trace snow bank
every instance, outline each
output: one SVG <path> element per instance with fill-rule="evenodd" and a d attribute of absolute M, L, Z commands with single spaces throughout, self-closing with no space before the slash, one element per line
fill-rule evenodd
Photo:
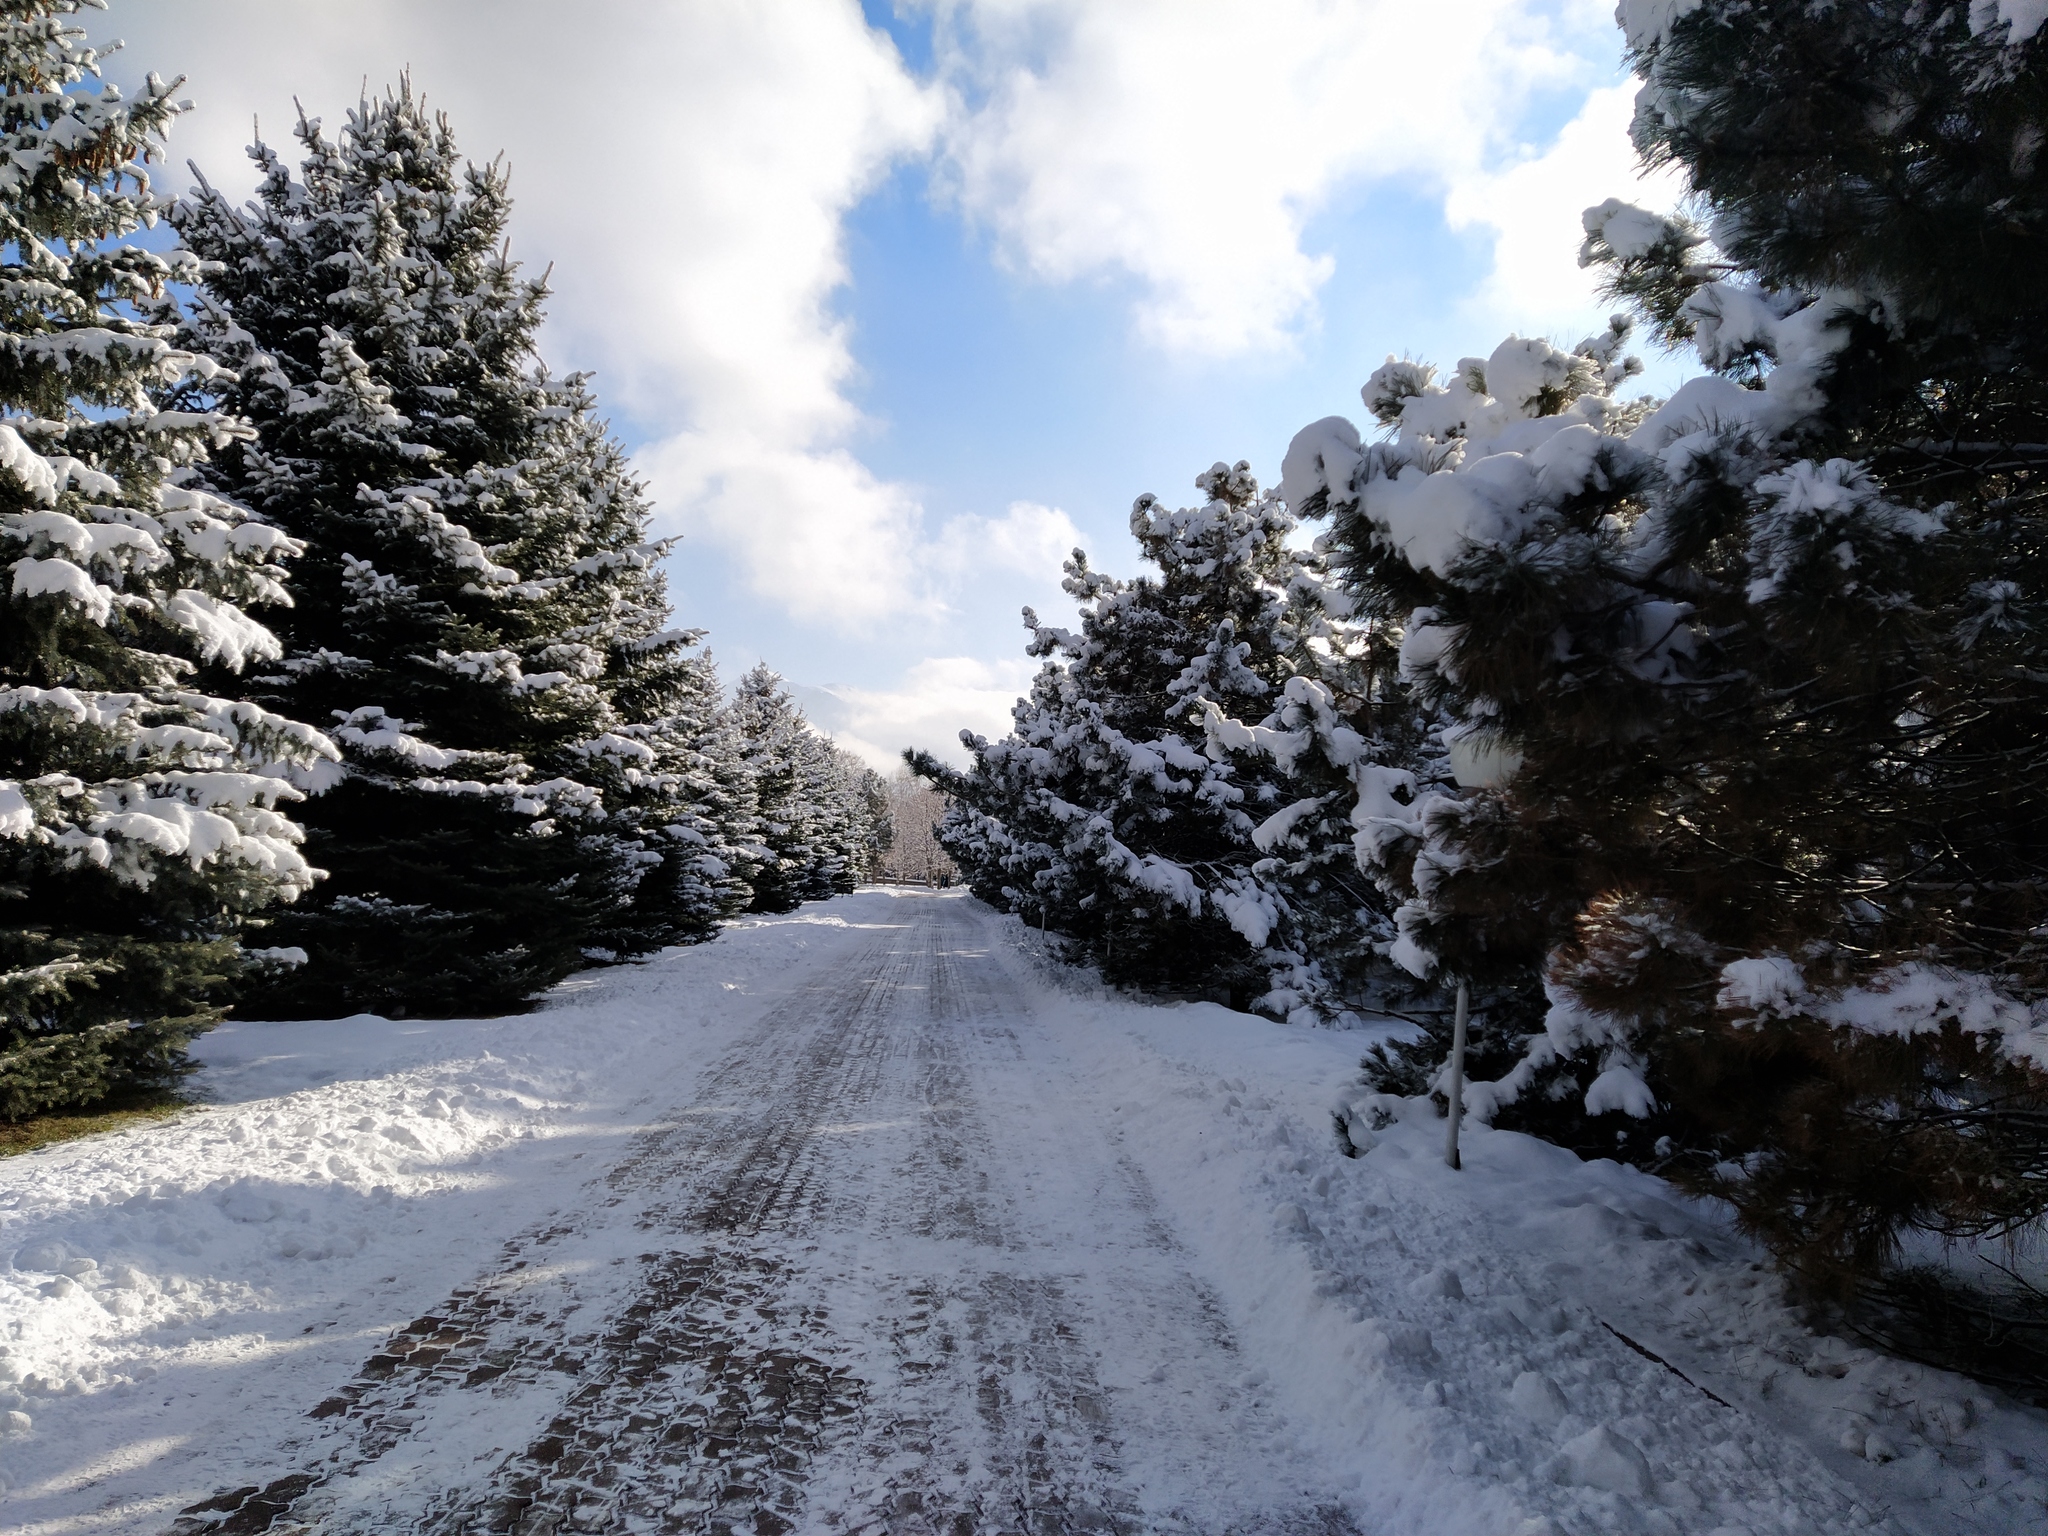
<path fill-rule="evenodd" d="M 715 945 L 666 952 L 645 965 L 572 977 L 530 1016 L 478 1021 L 392 1021 L 373 1016 L 295 1023 L 229 1022 L 195 1042 L 205 1106 L 168 1124 L 70 1143 L 0 1162 L 0 1527 L 14 1533 L 159 1528 L 191 1494 L 257 1469 L 280 1435 L 384 1337 L 490 1266 L 506 1236 L 539 1213 L 560 1207 L 659 1110 L 685 1094 L 694 1072 L 811 968 L 870 936 L 858 919 L 880 917 L 865 913 L 807 911 L 733 925 Z M 90 1512 L 120 1506 L 109 1524 Z"/>
<path fill-rule="evenodd" d="M 1030 957 L 1034 938 L 1013 926 L 1013 941 L 1043 994 L 1037 1010 L 1094 1091 L 1085 1108 L 1119 1127 L 1177 1232 L 1198 1246 L 1259 1376 L 1246 1390 L 1275 1400 L 1323 1458 L 1357 1469 L 1354 1515 L 1362 1529 L 1428 1536 L 1877 1531 L 1947 1536 L 2038 1528 L 2048 1511 L 2048 1416 L 1973 1382 L 1814 1333 L 1801 1322 L 1763 1259 L 1717 1213 L 1637 1170 L 1467 1121 L 1462 1173 L 1443 1166 L 1443 1124 L 1423 1101 L 1388 1101 L 1355 1088 L 1358 1060 L 1376 1033 L 1297 1028 L 1204 1004 L 1146 1008 L 1086 988 Z M 1363 1153 L 1341 1153 L 1333 1115 Z"/>

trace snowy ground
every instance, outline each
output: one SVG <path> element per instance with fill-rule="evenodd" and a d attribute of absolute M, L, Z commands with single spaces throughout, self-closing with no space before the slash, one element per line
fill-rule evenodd
<path fill-rule="evenodd" d="M 1461 1175 L 1440 1164 L 1441 1122 L 1417 1115 L 1354 1160 L 1339 1153 L 1330 1115 L 1353 1088 L 1362 1038 L 1258 1022 L 1211 1005 L 1135 1005 L 1037 960 L 1023 930 L 958 896 L 879 890 L 732 929 L 713 944 L 570 983 L 534 1016 L 474 1023 L 233 1024 L 200 1042 L 212 1106 L 179 1121 L 0 1162 L 0 1528 L 10 1533 L 331 1531 L 1356 1532 L 1379 1536 L 1562 1532 L 2027 1532 L 2048 1522 L 2048 1417 L 1960 1381 L 1805 1333 L 1749 1251 L 1655 1180 L 1502 1132 L 1474 1131 Z"/>

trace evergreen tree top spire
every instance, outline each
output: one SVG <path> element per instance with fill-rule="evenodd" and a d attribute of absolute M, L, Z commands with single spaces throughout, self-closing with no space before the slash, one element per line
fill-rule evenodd
<path fill-rule="evenodd" d="M 301 389 L 331 371 L 336 333 L 387 388 L 393 426 L 405 428 L 401 450 L 419 464 L 486 453 L 514 417 L 535 405 L 535 337 L 547 292 L 545 280 L 522 278 L 509 246 L 510 176 L 501 160 L 480 165 L 463 160 L 445 114 L 431 113 L 407 76 L 381 97 L 363 97 L 334 138 L 302 110 L 293 130 L 302 154 L 297 177 L 270 146 L 258 142 L 249 152 L 263 173 L 252 202 L 236 208 L 193 167 L 201 187 L 174 215 L 189 245 L 224 264 L 209 284 L 205 301 L 224 306 L 239 327 L 262 338 L 280 373 L 265 382 Z"/>
<path fill-rule="evenodd" d="M 12 0 L 0 9 L 0 79 L 6 87 L 0 106 L 0 190 L 6 211 L 0 217 L 10 235 L 62 242 L 75 250 L 117 237 L 153 220 L 159 209 L 144 162 L 162 157 L 167 126 L 187 106 L 172 97 L 182 79 L 167 83 L 151 72 L 138 99 L 130 104 L 112 82 L 90 89 L 74 89 L 100 77 L 98 53 L 85 43 L 85 31 L 66 20 L 84 8 L 104 8 L 100 0 Z M 132 249 L 107 253 L 121 267 L 146 254 Z"/>

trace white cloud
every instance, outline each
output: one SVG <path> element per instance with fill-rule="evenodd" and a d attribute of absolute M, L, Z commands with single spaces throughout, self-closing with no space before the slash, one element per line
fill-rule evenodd
<path fill-rule="evenodd" d="M 815 440 L 807 445 L 768 438 L 737 425 L 723 432 L 713 429 L 680 431 L 642 448 L 634 460 L 661 506 L 684 509 L 678 520 L 687 533 L 721 546 L 736 561 L 754 594 L 825 629 L 866 631 L 885 619 L 920 619 L 930 612 L 930 584 L 921 544 L 922 508 L 906 488 L 878 478 L 848 450 Z"/>
<path fill-rule="evenodd" d="M 597 368 L 602 397 L 652 437 L 639 456 L 668 528 L 691 535 L 685 556 L 720 549 L 745 589 L 813 627 L 895 639 L 1043 588 L 1079 535 L 1064 512 L 1026 504 L 932 528 L 915 489 L 874 473 L 862 458 L 852 339 L 832 306 L 847 277 L 844 218 L 893 166 L 932 152 L 962 211 L 992 231 L 1004 260 L 1044 281 L 1130 280 L 1140 328 L 1164 348 L 1219 356 L 1280 347 L 1313 320 L 1330 261 L 1304 246 L 1309 220 L 1351 186 L 1397 178 L 1442 193 L 1454 221 L 1499 232 L 1491 306 L 1586 290 L 1570 259 L 1578 183 L 1626 148 L 1608 126 L 1616 93 L 1600 93 L 1552 150 L 1518 158 L 1507 138 L 1532 95 L 1604 80 L 1617 43 L 1606 0 L 1467 0 L 1455 8 L 1409 0 L 1117 0 L 936 0 L 938 84 L 920 84 L 851 0 L 716 0 L 594 7 L 571 26 L 554 0 L 178 0 L 119 0 L 89 26 L 133 44 L 114 72 L 184 72 L 199 109 L 177 126 L 172 145 L 233 191 L 251 185 L 243 150 L 253 115 L 288 156 L 294 95 L 336 130 L 362 87 L 379 90 L 405 66 L 476 157 L 506 152 L 514 174 L 514 251 L 534 268 L 554 263 L 548 350 L 556 364 Z"/>
<path fill-rule="evenodd" d="M 920 747 L 960 766 L 969 760 L 958 734 L 965 728 L 996 738 L 1009 732 L 1011 704 L 1026 691 L 1040 663 L 1021 654 L 1025 635 L 1014 599 L 1021 593 L 1047 622 L 1077 624 L 1073 601 L 1059 586 L 1061 564 L 1084 538 L 1064 510 L 1020 500 L 998 518 L 963 516 L 950 519 L 923 551 L 927 561 L 920 573 L 927 587 L 952 602 L 973 601 L 977 617 L 1010 619 L 990 625 L 992 632 L 1012 637 L 1013 656 L 994 661 L 964 656 L 926 658 L 906 668 L 894 688 L 872 689 L 835 684 L 789 685 L 811 719 L 844 746 L 884 772 L 900 767 L 903 748 Z"/>
<path fill-rule="evenodd" d="M 1598 0 L 1544 6 L 1528 0 L 1469 0 L 1453 8 L 1414 0 L 1266 0 L 1257 6 L 1213 0 L 938 0 L 941 67 L 956 97 L 942 147 L 954 195 L 968 215 L 991 230 L 1006 261 L 1052 283 L 1113 275 L 1137 279 L 1140 328 L 1169 350 L 1223 356 L 1283 346 L 1312 316 L 1331 261 L 1302 249 L 1305 225 L 1345 185 L 1402 179 L 1461 197 L 1506 150 L 1535 93 L 1591 83 L 1611 68 L 1619 45 L 1609 8 Z"/>
<path fill-rule="evenodd" d="M 999 518 L 964 515 L 948 519 L 933 547 L 934 564 L 959 582 L 975 575 L 1000 572 L 1023 576 L 1052 587 L 1057 583 L 1061 565 L 1084 538 L 1064 510 L 1026 501 L 1017 501 Z"/>
<path fill-rule="evenodd" d="M 958 736 L 963 728 L 997 739 L 1009 731 L 1012 704 L 1027 691 L 1039 664 L 1027 658 L 993 663 L 970 657 L 928 658 L 907 670 L 898 689 L 872 690 L 833 685 L 821 687 L 790 684 L 791 691 L 813 722 L 833 735 L 838 743 L 886 773 L 899 766 L 904 747 L 921 747 L 952 763 L 964 766 L 970 759 Z"/>
<path fill-rule="evenodd" d="M 1665 212 L 1676 206 L 1686 190 L 1683 177 L 1673 169 L 1646 176 L 1639 170 L 1627 132 L 1633 111 L 1635 87 L 1625 84 L 1594 91 L 1549 149 L 1496 171 L 1478 173 L 1452 187 L 1446 202 L 1446 216 L 1453 228 L 1490 228 L 1494 234 L 1494 265 L 1487 282 L 1467 303 L 1478 315 L 1528 334 L 1543 334 L 1579 320 L 1591 299 L 1590 277 L 1577 266 L 1582 210 L 1614 195 Z"/>
<path fill-rule="evenodd" d="M 842 218 L 900 158 L 922 152 L 939 120 L 937 95 L 911 78 L 888 40 L 867 28 L 855 0 L 726 0 L 619 8 L 573 23 L 547 0 L 352 0 L 348 6 L 266 0 L 188 0 L 178 5 L 121 4 L 93 30 L 131 40 L 122 68 L 183 71 L 199 109 L 177 126 L 172 143 L 226 189 L 253 185 L 242 151 L 252 113 L 289 157 L 294 94 L 335 132 L 365 81 L 376 92 L 408 64 L 431 104 L 448 109 L 461 145 L 480 160 L 505 151 L 513 171 L 515 252 L 533 267 L 555 263 L 548 344 L 557 361 L 598 368 L 604 400 L 662 438 L 640 458 L 668 525 L 728 548 L 756 593 L 814 621 L 858 628 L 930 603 L 916 498 L 870 473 L 848 446 L 863 423 L 845 391 L 855 363 L 831 296 L 846 281 Z"/>

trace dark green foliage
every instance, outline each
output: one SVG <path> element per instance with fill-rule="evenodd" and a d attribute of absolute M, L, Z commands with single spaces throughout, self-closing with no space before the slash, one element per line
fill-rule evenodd
<path fill-rule="evenodd" d="M 0 567 L 12 573 L 0 598 L 0 1119 L 162 1086 L 182 1070 L 181 1046 L 219 1018 L 231 984 L 252 970 L 237 941 L 273 903 L 303 894 L 316 876 L 298 852 L 299 830 L 276 808 L 322 782 L 334 749 L 314 731 L 249 705 L 196 692 L 190 680 L 203 663 L 229 681 L 245 662 L 274 659 L 277 642 L 238 605 L 278 603 L 290 540 L 246 511 L 193 489 L 208 453 L 247 437 L 246 427 L 219 412 L 159 418 L 151 393 L 218 375 L 214 359 L 176 346 L 162 315 L 167 285 L 195 277 L 190 257 L 153 255 L 124 242 L 158 207 L 138 162 L 160 153 L 175 89 L 153 79 L 133 103 L 88 85 L 94 62 L 64 0 L 0 6 L 0 112 L 9 166 L 0 184 Z"/>
<path fill-rule="evenodd" d="M 392 1017 L 475 1016 L 520 1011 L 538 986 L 587 965 L 586 940 L 602 923 L 617 920 L 616 887 L 622 876 L 616 846 L 563 829 L 535 838 L 530 818 L 510 819 L 499 804 L 476 796 L 419 794 L 359 773 L 323 798 L 320 816 L 311 823 L 307 853 L 329 869 L 317 908 L 282 913 L 270 929 L 272 942 L 313 950 L 315 961 L 260 977 L 247 989 L 242 1011 L 260 1017 L 331 1017 L 366 1011 Z"/>
<path fill-rule="evenodd" d="M 221 1019 L 227 983 L 242 970 L 239 950 L 231 940 L 184 940 L 158 923 L 146 923 L 135 937 L 108 932 L 126 913 L 96 915 L 90 928 L 55 922 L 0 931 L 1 1005 L 6 1011 L 5 1051 L 0 1051 L 0 1120 L 16 1121 L 50 1108 L 92 1104 L 123 1091 L 167 1085 L 185 1070 L 183 1047 Z M 192 1012 L 167 1012 L 183 1003 Z"/>
<path fill-rule="evenodd" d="M 1647 88 L 1639 99 L 1633 137 L 1651 164 L 1677 164 L 1712 213 L 1714 242 L 1734 266 L 1782 289 L 1849 288 L 1883 298 L 1904 367 L 1890 382 L 1910 390 L 1927 381 L 1927 366 L 1947 356 L 1968 376 L 2015 365 L 2036 371 L 2048 357 L 2048 296 L 2038 283 L 2048 231 L 2048 186 L 2041 175 L 2048 102 L 2041 38 L 2007 47 L 2002 25 L 1973 36 L 1971 7 L 1898 0 L 1827 6 L 1768 0 L 1758 4 L 1709 3 L 1657 35 L 1635 36 L 1632 56 Z"/>
<path fill-rule="evenodd" d="M 1412 1032 L 1373 1044 L 1361 1062 L 1365 1084 L 1377 1091 L 1401 1097 L 1433 1095 L 1441 1105 L 1445 1100 L 1438 1081 L 1445 1067 L 1453 1039 L 1454 1001 L 1441 989 L 1415 980 L 1383 1004 L 1386 1014 L 1415 1026 Z M 1529 1037 L 1540 1030 L 1544 1005 L 1539 996 L 1535 999 L 1505 991 L 1483 992 L 1472 1000 L 1468 1021 L 1466 1072 L 1473 1081 L 1504 1078 L 1523 1057 Z"/>
<path fill-rule="evenodd" d="M 1688 340 L 1709 370 L 1650 417 L 1574 391 L 1569 360 L 1543 360 L 1557 396 L 1531 388 L 1532 344 L 1513 342 L 1442 390 L 1412 364 L 1381 369 L 1367 393 L 1394 440 L 1365 447 L 1322 424 L 1305 433 L 1360 601 L 1389 615 L 1413 608 L 1404 668 L 1452 741 L 1493 754 L 1460 791 L 1426 795 L 1389 837 L 1404 937 L 1441 971 L 1501 985 L 1541 969 L 1551 1006 L 1524 1062 L 1481 1095 L 1518 1113 L 1560 1088 L 1695 1190 L 1723 1196 L 1817 1296 L 1865 1295 L 1910 1230 L 1970 1239 L 2027 1230 L 2048 1204 L 2048 656 L 2043 656 L 2048 385 L 2041 372 L 2044 191 L 2030 157 L 2047 129 L 2042 45 L 1971 36 L 1963 7 L 1709 2 L 1631 40 L 1647 85 L 1635 132 L 1647 155 L 1683 166 L 1710 217 L 1711 248 L 1688 226 L 1611 203 L 1588 212 L 1586 255 L 1668 340 Z M 1458 485 L 1470 465 L 1507 486 L 1499 451 L 1530 456 L 1518 498 L 1471 511 L 1455 546 L 1410 519 L 1422 474 L 1451 519 L 1479 506 Z"/>
<path fill-rule="evenodd" d="M 1533 1134 L 1589 1158 L 1612 1158 L 1664 1172 L 1673 1153 L 1673 1116 L 1661 1109 L 1641 1118 L 1618 1112 L 1589 1114 L 1585 1098 L 1602 1068 L 1596 1054 L 1579 1052 L 1545 1066 L 1520 1093 L 1500 1104 L 1486 1103 L 1486 1119 L 1499 1128 Z M 1429 1096 L 1441 1114 L 1448 1111 L 1444 1080 L 1453 1041 L 1454 996 L 1444 987 L 1412 981 L 1406 987 L 1383 984 L 1380 1005 L 1389 1015 L 1417 1026 L 1411 1033 L 1374 1044 L 1360 1062 L 1362 1086 L 1396 1097 Z M 1467 1084 L 1485 1084 L 1509 1078 L 1526 1059 L 1531 1040 L 1542 1034 L 1548 1003 L 1534 976 L 1521 989 L 1503 985 L 1477 986 L 1471 1000 L 1465 1069 Z"/>
<path fill-rule="evenodd" d="M 751 897 L 750 880 L 759 868 L 757 787 L 710 654 L 667 655 L 669 636 L 660 638 L 651 678 L 615 696 L 615 707 L 626 718 L 595 740 L 576 746 L 578 776 L 602 792 L 610 831 L 631 841 L 628 850 L 637 868 L 629 905 L 608 913 L 602 938 L 613 955 L 632 955 L 670 944 L 700 942 L 715 935 L 719 922 L 745 909 Z"/>
<path fill-rule="evenodd" d="M 1352 764 L 1372 754 L 1357 728 L 1371 712 L 1359 659 L 1371 640 L 1342 622 L 1350 606 L 1327 585 L 1320 555 L 1287 548 L 1296 519 L 1240 465 L 1218 464 L 1196 480 L 1208 502 L 1175 512 L 1144 496 L 1131 511 L 1131 531 L 1158 574 L 1124 582 L 1096 573 L 1076 550 L 1063 585 L 1082 607 L 1079 634 L 1043 624 L 1027 609 L 1028 653 L 1048 659 L 1002 742 L 963 736 L 976 761 L 964 774 L 917 753 L 908 761 L 952 797 L 939 837 L 976 894 L 1051 932 L 1113 982 L 1310 1016 L 1342 1010 L 1345 990 L 1370 965 L 1377 894 L 1357 870 L 1345 808 Z"/>
<path fill-rule="evenodd" d="M 1962 1372 L 2001 1386 L 2040 1407 L 2048 1407 L 2048 1293 L 2008 1272 L 1977 1273 L 1961 1280 L 1948 1268 L 1915 1264 L 1890 1271 L 1868 1286 L 1846 1321 L 1854 1331 L 1893 1352 L 1943 1369 Z"/>
<path fill-rule="evenodd" d="M 1850 316 L 1804 451 L 1869 467 L 1829 473 L 1835 502 L 1799 511 L 1748 540 L 1751 616 L 1725 640 L 1712 610 L 1702 613 L 1721 646 L 1702 673 L 1746 671 L 1742 684 L 1703 683 L 1690 755 L 1717 815 L 1663 812 L 1691 823 L 1680 870 L 1700 932 L 1737 932 L 1748 950 L 1801 956 L 1809 993 L 1771 1008 L 1722 1008 L 1723 1024 L 1674 1043 L 1670 1096 L 1700 1122 L 1696 1185 L 1732 1194 L 1743 1217 L 1818 1288 L 1846 1295 L 1890 1261 L 1901 1229 L 1970 1237 L 2021 1230 L 2048 1212 L 2048 1061 L 2025 1042 L 2048 997 L 2048 698 L 2039 598 L 2048 574 L 2040 443 L 2047 434 L 2048 191 L 2035 164 L 2048 127 L 2048 60 L 2039 41 L 2006 47 L 2002 26 L 1972 37 L 1966 10 L 1891 3 L 1818 11 L 1794 4 L 1711 8 L 1637 49 L 1647 89 L 1635 133 L 1648 158 L 1680 163 L 1713 212 L 1714 237 L 1732 263 L 1773 293 L 1845 288 L 1878 300 L 1869 321 Z M 1694 572 L 1724 570 L 1741 475 L 1721 473 L 1688 500 L 1683 555 Z M 1906 976 L 1947 977 L 1948 1001 L 1898 1010 L 1877 1033 L 1825 1027 L 1832 995 L 1904 990 Z M 1579 987 L 1593 1007 L 1615 1002 L 1621 974 L 1596 929 L 1567 951 L 1566 966 L 1600 971 Z M 1708 986 L 1707 966 L 1684 953 L 1665 985 Z M 1707 1165 L 1709 1146 L 1745 1159 L 1740 1180 Z M 1981 1009 L 2004 1009 L 2005 1030 L 1983 1028 Z M 1720 321 L 1712 289 L 1690 307 Z M 1726 346 L 1715 360 L 1736 372 L 1745 359 Z"/>
<path fill-rule="evenodd" d="M 476 1012 L 509 1009 L 578 965 L 706 937 L 747 895 L 733 838 L 747 835 L 747 793 L 717 761 L 716 679 L 692 632 L 672 631 L 647 502 L 580 377 L 552 378 L 533 350 L 546 292 L 507 257 L 508 183 L 503 167 L 463 165 L 445 119 L 428 114 L 409 86 L 354 110 L 338 140 L 302 120 L 298 177 L 265 145 L 252 150 L 265 174 L 255 202 L 238 210 L 208 187 L 174 213 L 180 233 L 213 268 L 188 317 L 191 333 L 234 360 L 239 378 L 198 391 L 252 419 L 262 437 L 220 455 L 209 478 L 305 542 L 280 668 L 257 680 L 262 697 L 332 725 L 351 768 L 347 790 L 322 800 L 309 817 L 313 853 L 333 873 L 316 901 L 281 923 L 277 936 L 310 952 L 311 963 L 254 991 L 246 1007 L 283 1014 Z"/>

